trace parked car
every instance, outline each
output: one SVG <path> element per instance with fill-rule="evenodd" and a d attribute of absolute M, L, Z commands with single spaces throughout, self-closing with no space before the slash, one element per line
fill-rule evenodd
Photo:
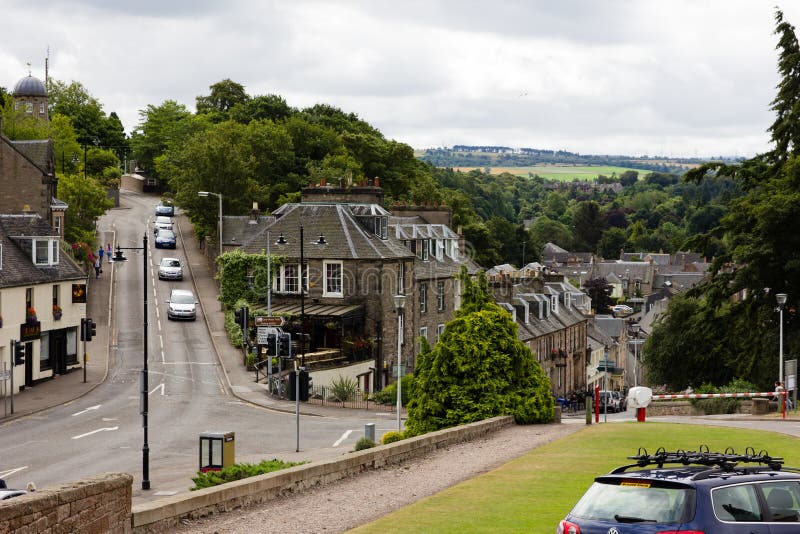
<path fill-rule="evenodd" d="M 599 408 L 600 412 L 611 412 L 616 413 L 620 411 L 619 396 L 615 397 L 613 391 L 609 391 L 601 390 L 600 395 Z M 605 409 L 607 404 L 607 410 Z"/>
<path fill-rule="evenodd" d="M 178 319 L 187 319 L 192 321 L 196 319 L 196 305 L 198 302 L 191 290 L 179 289 L 173 289 L 170 294 L 170 298 L 166 301 L 168 305 L 167 315 L 169 320 Z"/>
<path fill-rule="evenodd" d="M 153 226 L 153 232 L 157 235 L 160 230 L 164 229 L 173 230 L 172 218 L 163 216 L 156 216 Z"/>
<path fill-rule="evenodd" d="M 166 204 L 162 202 L 162 203 L 156 206 L 155 211 L 155 215 L 159 216 L 174 217 L 174 207 L 170 204 Z"/>
<path fill-rule="evenodd" d="M 617 411 L 627 411 L 627 397 L 618 391 L 613 391 L 612 394 L 616 402 L 617 406 Z"/>
<path fill-rule="evenodd" d="M 4 500 L 23 495 L 27 494 L 26 490 L 17 489 L 13 489 L 7 488 L 5 481 L 2 479 L 0 479 L 0 500 Z"/>
<path fill-rule="evenodd" d="M 611 307 L 612 311 L 615 316 L 626 316 L 630 315 L 634 313 L 634 309 L 631 307 L 623 304 L 619 304 Z"/>
<path fill-rule="evenodd" d="M 173 231 L 167 229 L 163 229 L 156 234 L 155 241 L 155 248 L 169 248 L 176 249 L 176 237 Z"/>
<path fill-rule="evenodd" d="M 183 273 L 181 261 L 176 258 L 163 258 L 159 264 L 158 277 L 161 280 L 167 279 L 172 280 L 183 280 Z"/>
<path fill-rule="evenodd" d="M 651 534 L 660 533 L 757 533 L 784 534 L 800 532 L 800 470 L 782 466 L 782 459 L 770 457 L 763 451 L 758 454 L 750 448 L 743 454 L 737 454 L 729 449 L 724 453 L 711 453 L 706 447 L 698 451 L 665 452 L 662 448 L 652 455 L 641 449 L 639 455 L 627 457 L 635 462 L 598 477 L 575 506 L 557 526 L 556 534 L 631 533 Z"/>

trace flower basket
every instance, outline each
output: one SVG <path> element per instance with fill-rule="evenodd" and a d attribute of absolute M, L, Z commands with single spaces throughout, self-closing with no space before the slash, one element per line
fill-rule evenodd
<path fill-rule="evenodd" d="M 37 322 L 37 317 L 35 309 L 32 307 L 30 307 L 26 309 L 26 321 L 28 324 L 32 324 Z"/>
<path fill-rule="evenodd" d="M 62 317 L 63 311 L 61 307 L 57 305 L 54 305 L 52 310 L 53 316 L 55 320 L 60 320 Z"/>

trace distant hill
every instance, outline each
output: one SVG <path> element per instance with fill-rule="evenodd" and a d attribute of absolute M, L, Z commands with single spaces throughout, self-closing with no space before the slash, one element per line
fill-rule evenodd
<path fill-rule="evenodd" d="M 539 165 L 568 165 L 621 167 L 646 171 L 664 172 L 681 175 L 688 170 L 708 161 L 721 161 L 734 162 L 733 158 L 724 157 L 703 159 L 699 158 L 674 158 L 643 156 L 609 155 L 585 155 L 566 151 L 525 148 L 516 149 L 503 146 L 478 146 L 456 145 L 451 148 L 427 149 L 418 153 L 418 158 L 437 167 L 451 168 L 460 167 L 482 168 L 489 167 L 531 167 Z"/>

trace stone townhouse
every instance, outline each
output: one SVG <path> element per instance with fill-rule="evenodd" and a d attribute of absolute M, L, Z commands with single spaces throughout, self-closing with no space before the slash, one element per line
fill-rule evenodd
<path fill-rule="evenodd" d="M 320 186 L 303 189 L 300 203 L 286 203 L 267 217 L 224 217 L 223 245 L 226 251 L 240 247 L 247 252 L 261 254 L 267 252 L 282 259 L 271 285 L 270 312 L 288 317 L 284 330 L 290 331 L 296 340 L 303 331 L 309 338 L 302 348 L 307 364 L 323 361 L 340 365 L 361 365 L 352 371 L 364 391 L 379 389 L 394 380 L 399 341 L 405 373 L 413 372 L 419 350 L 418 335 L 426 335 L 431 343 L 459 306 L 460 288 L 455 277 L 463 264 L 473 274 L 478 266 L 462 255 L 458 235 L 441 222 L 426 222 L 423 211 L 400 210 L 402 216 L 394 216 L 383 207 L 383 191 L 378 185 L 363 185 L 346 188 Z M 449 210 L 438 208 L 427 211 L 433 217 L 449 217 Z M 402 310 L 397 307 L 397 295 L 405 296 Z M 301 255 L 306 267 L 300 280 Z"/>
<path fill-rule="evenodd" d="M 59 236 L 50 225 L 37 214 L 0 215 L 0 372 L 13 370 L 14 392 L 60 374 L 82 367 L 82 349 L 79 345 L 81 319 L 85 316 L 87 277 L 68 254 L 62 253 Z M 16 366 L 11 341 L 22 341 L 24 349 L 24 364 Z M 9 379 L 4 390 L 6 395 L 12 392 Z"/>

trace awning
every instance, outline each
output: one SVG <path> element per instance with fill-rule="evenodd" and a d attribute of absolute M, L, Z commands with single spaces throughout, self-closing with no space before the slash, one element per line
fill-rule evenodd
<path fill-rule="evenodd" d="M 342 318 L 363 312 L 363 305 L 330 305 L 313 304 L 305 306 L 304 310 L 305 316 L 331 317 Z M 284 305 L 272 306 L 271 310 L 272 314 L 277 314 L 295 316 L 301 316 L 301 306 L 298 304 L 286 304 Z M 261 311 L 267 311 L 263 308 Z"/>

